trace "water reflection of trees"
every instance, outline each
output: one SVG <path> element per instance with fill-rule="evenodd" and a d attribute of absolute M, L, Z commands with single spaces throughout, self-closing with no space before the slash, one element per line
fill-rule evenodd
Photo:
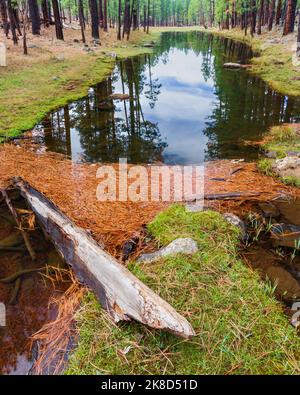
<path fill-rule="evenodd" d="M 81 149 L 81 160 L 88 161 L 112 162 L 118 161 L 120 157 L 126 157 L 131 163 L 162 161 L 162 153 L 166 145 L 162 140 L 159 130 L 158 125 L 145 119 L 141 105 L 140 96 L 145 88 L 145 97 L 149 100 L 149 105 L 153 108 L 160 92 L 160 86 L 157 80 L 152 78 L 150 57 L 131 59 L 120 63 L 118 68 L 112 77 L 90 89 L 89 95 L 85 98 L 63 108 L 52 114 L 44 120 L 43 125 L 45 132 L 45 142 L 48 148 L 71 156 L 71 130 L 75 129 L 79 136 Z M 122 93 L 129 93 L 130 99 L 122 102 L 123 114 L 119 114 L 120 110 L 109 97 L 113 92 L 113 83 L 117 80 L 121 81 Z M 148 78 L 144 75 L 147 68 Z"/>
<path fill-rule="evenodd" d="M 108 162 L 117 160 L 121 157 L 127 157 L 130 162 L 150 162 L 163 160 L 163 151 L 166 145 L 162 140 L 158 124 L 145 119 L 141 101 L 142 96 L 152 110 L 156 107 L 162 87 L 159 80 L 153 76 L 153 69 L 159 62 L 168 63 L 170 52 L 174 48 L 187 54 L 192 51 L 201 58 L 199 65 L 205 81 L 213 81 L 213 90 L 215 97 L 212 112 L 208 115 L 203 133 L 209 137 L 210 143 L 207 149 L 207 158 L 228 157 L 240 157 L 247 153 L 241 143 L 241 139 L 250 140 L 259 138 L 264 131 L 274 124 L 299 120 L 299 102 L 293 98 L 280 95 L 259 79 L 243 71 L 234 71 L 223 69 L 224 61 L 240 61 L 245 63 L 253 55 L 250 48 L 243 44 L 224 38 L 220 38 L 200 32 L 164 34 L 160 44 L 153 55 L 140 56 L 120 62 L 111 77 L 91 89 L 88 96 L 53 113 L 44 120 L 43 125 L 45 132 L 45 143 L 50 149 L 72 156 L 71 133 L 76 131 L 80 144 L 80 150 L 83 160 Z M 107 98 L 113 93 L 115 85 L 121 86 L 121 93 L 129 93 L 130 99 L 117 105 Z"/>

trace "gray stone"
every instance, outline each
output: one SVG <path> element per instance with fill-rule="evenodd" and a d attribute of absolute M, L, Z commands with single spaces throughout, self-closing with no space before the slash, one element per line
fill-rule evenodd
<path fill-rule="evenodd" d="M 191 255 L 198 252 L 198 248 L 197 244 L 193 239 L 189 238 L 178 238 L 172 242 L 167 246 L 162 248 L 156 252 L 146 254 L 142 254 L 138 260 L 138 262 L 149 262 L 147 263 L 153 262 L 163 257 L 170 256 L 178 254 L 184 254 Z"/>
<path fill-rule="evenodd" d="M 240 231 L 240 239 L 242 240 L 246 240 L 247 236 L 247 229 L 245 223 L 236 215 L 232 213 L 225 213 L 223 216 L 225 220 L 234 226 L 236 226 Z"/>
<path fill-rule="evenodd" d="M 65 59 L 65 58 L 64 54 L 59 54 L 55 56 L 55 59 L 59 61 L 64 61 Z"/>
<path fill-rule="evenodd" d="M 274 151 L 267 151 L 265 154 L 266 157 L 272 159 L 276 159 L 277 157 L 277 153 Z"/>
<path fill-rule="evenodd" d="M 31 49 L 38 48 L 39 48 L 39 46 L 35 44 L 29 43 L 27 44 L 27 48 Z"/>
<path fill-rule="evenodd" d="M 280 159 L 275 160 L 272 166 L 273 171 L 278 175 L 282 177 L 293 176 L 299 178 L 300 178 L 300 158 L 296 156 L 287 156 L 286 158 Z"/>

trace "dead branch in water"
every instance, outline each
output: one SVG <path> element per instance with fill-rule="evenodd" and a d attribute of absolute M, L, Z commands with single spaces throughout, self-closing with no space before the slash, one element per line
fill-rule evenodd
<path fill-rule="evenodd" d="M 7 193 L 4 189 L 1 189 L 0 191 L 11 213 L 14 218 L 19 230 L 21 233 L 23 237 L 25 244 L 33 262 L 36 258 L 35 251 L 34 251 L 32 246 L 28 235 L 24 229 L 23 230 L 22 224 L 18 216 L 17 212 L 13 206 L 11 201 Z"/>

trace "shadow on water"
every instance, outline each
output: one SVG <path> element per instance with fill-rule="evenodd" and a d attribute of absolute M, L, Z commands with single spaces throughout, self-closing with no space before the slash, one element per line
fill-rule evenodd
<path fill-rule="evenodd" d="M 266 85 L 263 81 L 244 70 L 228 70 L 223 67 L 224 63 L 230 61 L 245 63 L 254 55 L 249 47 L 241 43 L 199 32 L 188 33 L 167 33 L 162 35 L 161 41 L 152 55 L 143 55 L 118 62 L 112 75 L 105 81 L 91 88 L 87 96 L 49 114 L 36 129 L 43 136 L 47 149 L 66 154 L 76 160 L 92 162 L 115 162 L 121 157 L 127 157 L 130 163 L 146 162 L 150 163 L 158 161 L 175 164 L 201 163 L 205 160 L 235 158 L 255 159 L 258 154 L 254 149 L 244 144 L 244 140 L 258 140 L 269 127 L 276 124 L 299 121 L 299 100 L 278 93 Z M 130 100 L 113 100 L 108 97 L 114 93 L 129 94 Z"/>

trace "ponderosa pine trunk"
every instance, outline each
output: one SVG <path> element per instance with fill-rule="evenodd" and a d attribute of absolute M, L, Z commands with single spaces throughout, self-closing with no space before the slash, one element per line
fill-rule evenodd
<path fill-rule="evenodd" d="M 149 34 L 150 22 L 150 0 L 148 0 L 148 4 L 147 19 L 147 34 Z"/>
<path fill-rule="evenodd" d="M 8 20 L 8 16 L 6 4 L 5 0 L 0 0 L 0 11 L 1 19 L 3 26 L 4 33 L 7 37 L 8 34 L 9 28 Z"/>
<path fill-rule="evenodd" d="M 92 35 L 93 39 L 97 40 L 100 38 L 99 29 L 99 21 L 98 12 L 97 1 L 95 0 L 89 0 L 90 13 L 91 17 L 91 23 Z"/>
<path fill-rule="evenodd" d="M 273 25 L 275 14 L 275 0 L 271 0 L 269 11 L 269 17 L 268 26 L 268 30 L 271 31 L 273 27 Z"/>
<path fill-rule="evenodd" d="M 103 0 L 99 0 L 99 20 L 100 28 L 102 28 L 103 30 L 104 26 L 104 22 L 103 7 Z"/>
<path fill-rule="evenodd" d="M 282 0 L 278 0 L 277 6 L 276 15 L 275 21 L 276 25 L 279 25 L 280 23 L 282 12 Z"/>
<path fill-rule="evenodd" d="M 45 27 L 49 27 L 50 23 L 49 14 L 48 4 L 47 0 L 43 0 L 41 5 L 43 17 L 43 23 Z"/>
<path fill-rule="evenodd" d="M 300 13 L 299 11 L 298 22 L 298 26 L 297 41 L 297 52 L 296 52 L 298 57 L 300 57 Z"/>
<path fill-rule="evenodd" d="M 60 12 L 59 7 L 58 0 L 52 0 L 53 15 L 54 15 L 55 24 L 56 38 L 59 40 L 64 40 L 63 30 Z"/>
<path fill-rule="evenodd" d="M 104 31 L 107 32 L 108 30 L 108 17 L 107 4 L 107 0 L 103 0 L 104 2 L 104 12 L 103 10 L 104 16 L 104 23 L 103 21 L 104 25 Z"/>
<path fill-rule="evenodd" d="M 78 13 L 79 19 L 81 30 L 82 38 L 82 42 L 84 43 L 86 42 L 85 35 L 85 28 L 84 11 L 83 4 L 82 0 L 78 0 Z"/>
<path fill-rule="evenodd" d="M 125 34 L 127 34 L 130 23 L 130 0 L 125 0 L 124 11 L 123 34 L 123 39 L 125 36 Z"/>
<path fill-rule="evenodd" d="M 293 32 L 294 30 L 295 18 L 295 14 L 296 10 L 297 0 L 288 0 L 287 8 L 286 13 L 284 27 L 283 31 L 283 35 L 286 35 Z"/>
<path fill-rule="evenodd" d="M 9 20 L 9 26 L 12 34 L 14 46 L 18 44 L 18 37 L 16 31 L 16 23 L 14 11 L 12 5 L 11 0 L 7 0 L 7 8 Z"/>
<path fill-rule="evenodd" d="M 39 35 L 40 33 L 40 19 L 39 8 L 37 0 L 28 0 L 29 14 L 30 14 L 32 30 L 32 34 L 35 35 Z"/>
<path fill-rule="evenodd" d="M 264 0 L 260 0 L 259 13 L 258 19 L 257 32 L 258 35 L 261 35 L 263 19 L 264 4 Z"/>
<path fill-rule="evenodd" d="M 122 20 L 121 22 L 122 12 L 122 0 L 119 0 L 118 5 L 118 28 L 117 39 L 120 40 L 121 40 L 121 28 Z"/>

